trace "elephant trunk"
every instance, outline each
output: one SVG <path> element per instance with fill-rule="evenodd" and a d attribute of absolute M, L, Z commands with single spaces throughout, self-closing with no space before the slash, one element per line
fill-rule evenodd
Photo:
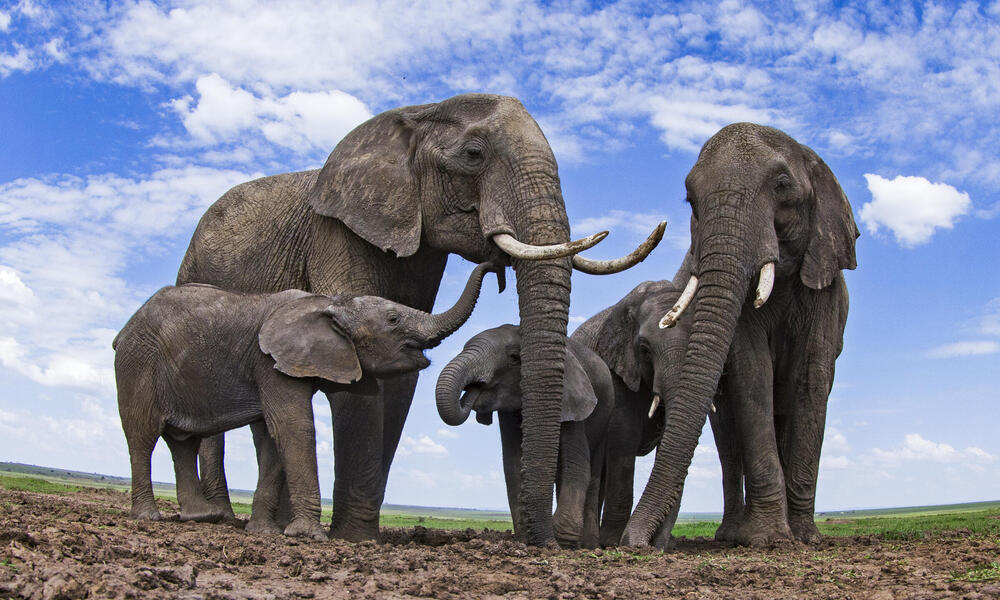
<path fill-rule="evenodd" d="M 521 511 L 529 545 L 543 545 L 554 543 L 552 520 L 552 497 L 558 459 L 560 423 L 571 272 L 570 260 L 565 258 L 545 261 L 514 261 L 520 305 L 522 418 Z"/>
<path fill-rule="evenodd" d="M 453 333 L 468 320 L 478 300 L 482 282 L 485 273 L 496 268 L 489 263 L 481 263 L 474 268 L 462 293 L 455 305 L 443 313 L 429 315 L 421 326 L 421 333 L 428 341 L 429 347 L 435 347 L 445 338 Z"/>
<path fill-rule="evenodd" d="M 666 521 L 679 505 L 685 479 L 700 435 L 712 403 L 747 292 L 750 278 L 743 260 L 745 243 L 735 231 L 717 231 L 723 227 L 732 228 L 734 220 L 716 219 L 715 230 L 704 237 L 698 267 L 700 274 L 693 321 L 682 369 L 677 385 L 666 404 L 664 430 L 649 481 L 626 528 L 622 543 L 628 545 L 650 543 L 658 533 L 668 533 L 673 524 Z"/>
<path fill-rule="evenodd" d="M 473 408 L 473 401 L 463 404 L 461 400 L 463 390 L 470 384 L 486 382 L 492 379 L 491 357 L 496 354 L 485 341 L 475 339 L 463 349 L 463 351 L 446 365 L 439 376 L 436 387 L 436 404 L 439 415 L 447 425 L 456 426 L 463 424 L 468 418 Z"/>

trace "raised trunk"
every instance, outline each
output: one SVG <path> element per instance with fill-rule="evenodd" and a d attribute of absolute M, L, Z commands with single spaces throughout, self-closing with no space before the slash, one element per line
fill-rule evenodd
<path fill-rule="evenodd" d="M 626 528 L 621 542 L 626 545 L 649 544 L 660 530 L 668 532 L 673 523 L 666 522 L 679 505 L 684 481 L 714 396 L 747 292 L 749 278 L 742 262 L 742 242 L 734 235 L 706 236 L 699 263 L 700 281 L 695 303 L 695 313 L 683 366 L 676 389 L 666 407 L 664 435 L 661 439 L 649 481 Z"/>
<path fill-rule="evenodd" d="M 429 348 L 435 346 L 446 337 L 453 333 L 467 321 L 478 300 L 483 277 L 487 271 L 494 267 L 486 262 L 478 265 L 474 268 L 462 293 L 455 305 L 443 313 L 428 316 L 421 328 L 423 333 L 428 337 Z"/>

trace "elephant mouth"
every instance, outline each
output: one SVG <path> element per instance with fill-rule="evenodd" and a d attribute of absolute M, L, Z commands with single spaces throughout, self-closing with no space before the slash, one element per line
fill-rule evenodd
<path fill-rule="evenodd" d="M 463 393 L 459 401 L 461 406 L 462 410 L 479 410 L 483 409 L 480 403 L 483 395 L 487 389 L 484 383 L 476 382 L 468 385 L 463 388 Z"/>

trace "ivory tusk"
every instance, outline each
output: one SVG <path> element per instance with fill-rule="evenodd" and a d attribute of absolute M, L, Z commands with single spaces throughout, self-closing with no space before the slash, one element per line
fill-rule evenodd
<path fill-rule="evenodd" d="M 538 246 L 522 243 L 509 234 L 501 233 L 495 235 L 491 238 L 498 247 L 513 258 L 528 260 L 536 260 L 558 258 L 569 256 L 590 248 L 602 240 L 608 235 L 608 231 L 603 231 L 580 239 L 560 244 Z"/>
<path fill-rule="evenodd" d="M 683 312 L 694 298 L 698 285 L 698 280 L 697 276 L 692 275 L 689 280 L 685 288 L 675 304 L 663 317 L 658 324 L 660 329 L 673 327 Z"/>
<path fill-rule="evenodd" d="M 578 255 L 573 256 L 572 261 L 574 269 L 588 274 L 601 275 L 617 273 L 630 268 L 643 261 L 662 239 L 667 222 L 662 220 L 646 240 L 628 255 L 613 260 L 598 260 L 588 259 Z"/>
<path fill-rule="evenodd" d="M 716 406 L 713 401 L 713 403 L 711 403 L 710 408 L 712 413 L 716 413 L 717 411 Z"/>
<path fill-rule="evenodd" d="M 773 262 L 769 262 L 761 267 L 754 305 L 755 308 L 760 308 L 768 299 L 773 289 L 775 274 L 775 266 Z"/>
<path fill-rule="evenodd" d="M 654 395 L 648 414 L 648 418 L 652 419 L 655 412 L 660 403 L 660 395 Z"/>

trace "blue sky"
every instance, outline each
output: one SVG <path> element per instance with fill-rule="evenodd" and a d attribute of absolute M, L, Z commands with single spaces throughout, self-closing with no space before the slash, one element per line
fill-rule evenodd
<path fill-rule="evenodd" d="M 1000 359 L 1000 156 L 1000 3 L 905 4 L 890 9 L 879 3 L 712 3 L 456 2 L 230 2 L 215 3 L 0 3 L 0 459 L 127 476 L 129 461 L 116 410 L 110 340 L 133 311 L 158 287 L 172 283 L 193 228 L 204 209 L 228 188 L 252 177 L 320 166 L 342 135 L 374 113 L 472 91 L 516 95 L 538 120 L 555 150 L 574 235 L 610 228 L 611 236 L 587 256 L 615 257 L 643 239 L 659 219 L 669 220 L 667 236 L 651 257 L 634 270 L 608 277 L 574 276 L 570 327 L 613 303 L 642 280 L 672 278 L 688 242 L 683 180 L 702 142 L 727 123 L 746 120 L 776 126 L 815 149 L 830 165 L 851 201 L 859 226 L 858 269 L 847 274 L 852 307 L 830 403 L 817 502 L 819 510 L 1000 499 L 1000 441 L 997 437 Z M 505 500 L 497 430 L 472 421 L 453 429 L 440 422 L 432 401 L 435 376 L 472 333 L 518 318 L 513 284 L 499 296 L 490 283 L 471 322 L 429 354 L 434 364 L 422 375 L 386 493 L 393 503 L 503 508 Z M 686 484 L 683 511 L 721 511 L 720 471 L 707 427 Z M 229 434 L 226 469 L 233 487 L 253 488 L 256 470 L 249 434 Z M 315 401 L 322 493 L 330 495 L 333 475 L 329 410 L 321 396 Z M 452 257 L 439 296 L 439 307 L 455 299 L 473 265 Z M 154 456 L 154 479 L 172 481 L 169 454 L 161 443 Z M 638 492 L 653 461 L 640 459 Z"/>

